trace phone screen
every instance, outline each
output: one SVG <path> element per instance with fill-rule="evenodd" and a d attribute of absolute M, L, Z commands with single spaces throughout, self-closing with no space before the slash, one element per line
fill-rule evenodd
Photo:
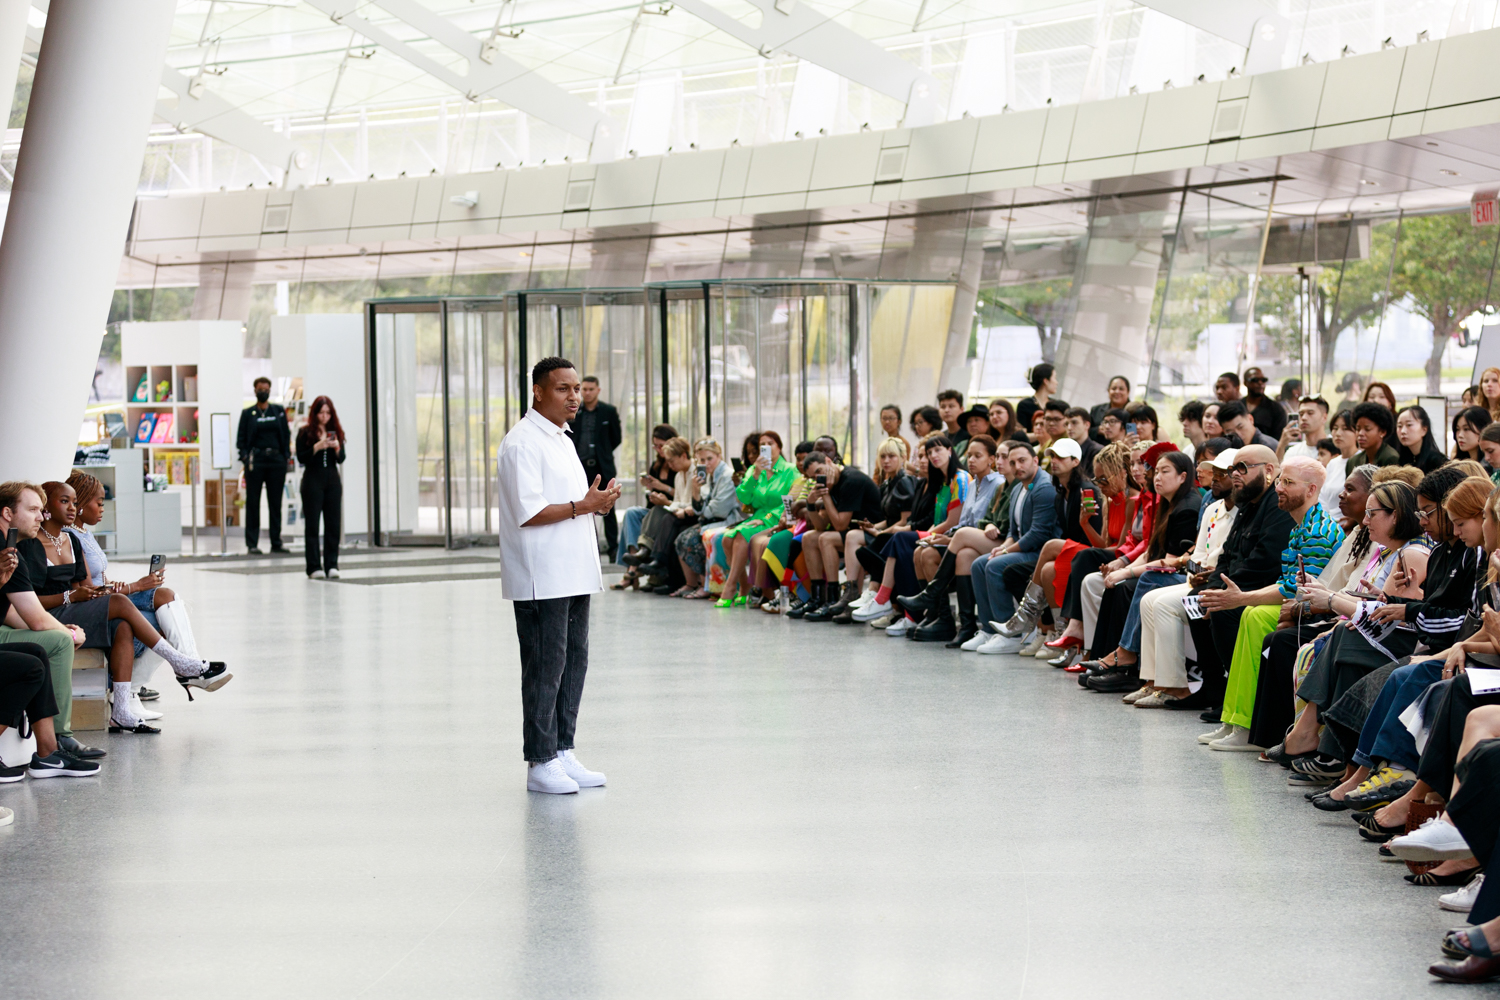
<path fill-rule="evenodd" d="M 163 554 L 154 554 L 151 559 L 150 564 L 150 573 L 154 575 L 160 572 L 164 566 L 165 558 Z"/>
<path fill-rule="evenodd" d="M 3 546 L 0 546 L 0 550 L 8 548 L 16 548 L 18 539 L 18 529 L 11 527 L 7 532 L 4 538 Z"/>

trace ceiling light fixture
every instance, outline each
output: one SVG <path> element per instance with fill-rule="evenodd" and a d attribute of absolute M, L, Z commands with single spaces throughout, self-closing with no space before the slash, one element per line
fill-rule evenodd
<path fill-rule="evenodd" d="M 1441 168 L 1439 173 L 1445 176 L 1455 177 L 1459 176 L 1458 172 L 1445 168 Z"/>

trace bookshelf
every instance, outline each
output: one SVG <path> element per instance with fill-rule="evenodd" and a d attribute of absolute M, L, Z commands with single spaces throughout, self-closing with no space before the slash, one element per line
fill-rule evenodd
<path fill-rule="evenodd" d="M 167 476 L 169 493 L 181 493 L 181 526 L 196 525 L 207 528 L 207 498 L 203 491 L 207 450 L 201 446 L 200 430 L 206 436 L 210 413 L 227 412 L 234 421 L 243 407 L 243 325 L 236 321 L 122 322 L 121 326 L 121 358 L 125 376 L 125 421 L 132 449 L 142 452 L 144 472 Z M 138 440 L 144 432 L 148 440 Z"/>

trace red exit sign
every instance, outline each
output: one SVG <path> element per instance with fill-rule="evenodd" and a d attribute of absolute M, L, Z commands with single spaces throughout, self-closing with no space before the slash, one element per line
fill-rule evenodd
<path fill-rule="evenodd" d="M 1500 206 L 1497 206 L 1497 194 L 1492 192 L 1488 192 L 1475 195 L 1471 202 L 1471 225 L 1476 226 L 1488 226 L 1500 223 Z"/>

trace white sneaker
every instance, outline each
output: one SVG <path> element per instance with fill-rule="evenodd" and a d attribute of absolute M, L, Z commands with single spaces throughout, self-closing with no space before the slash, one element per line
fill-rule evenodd
<path fill-rule="evenodd" d="M 13 810 L 4 807 L 0 807 L 0 827 L 11 825 L 14 820 L 14 814 Z"/>
<path fill-rule="evenodd" d="M 1485 878 L 1484 874 L 1480 874 L 1466 885 L 1452 892 L 1439 896 L 1439 904 L 1441 909 L 1464 913 L 1468 913 L 1476 900 Z"/>
<path fill-rule="evenodd" d="M 1248 735 L 1248 728 L 1236 726 L 1230 726 L 1231 732 L 1227 735 L 1208 744 L 1211 749 L 1219 751 L 1236 752 L 1260 752 L 1266 749 L 1250 743 Z"/>
<path fill-rule="evenodd" d="M 886 627 L 885 631 L 888 636 L 899 637 L 904 636 L 909 629 L 915 625 L 907 616 L 902 615 L 892 624 Z"/>
<path fill-rule="evenodd" d="M 855 599 L 848 605 L 856 611 L 865 607 L 874 600 L 876 591 L 865 590 Z"/>
<path fill-rule="evenodd" d="M 1200 744 L 1210 744 L 1231 735 L 1233 728 L 1229 723 L 1223 723 L 1215 731 L 1201 735 L 1197 739 Z"/>
<path fill-rule="evenodd" d="M 978 647 L 977 652 L 988 655 L 1005 654 L 1017 653 L 1023 646 L 1027 640 L 1027 636 L 1015 637 L 1009 637 L 1001 634 L 997 634 L 990 637 L 988 641 Z"/>
<path fill-rule="evenodd" d="M 1469 858 L 1474 855 L 1455 826 L 1440 817 L 1433 817 L 1412 833 L 1392 839 L 1389 843 L 1390 851 L 1404 861 L 1428 861 Z"/>
<path fill-rule="evenodd" d="M 579 792 L 579 784 L 565 772 L 560 762 L 555 758 L 544 762 L 529 764 L 527 775 L 527 790 L 552 794 L 565 794 Z"/>
<path fill-rule="evenodd" d="M 600 772 L 595 772 L 588 769 L 576 758 L 573 749 L 558 751 L 556 759 L 568 777 L 574 780 L 578 787 L 599 787 L 605 785 L 605 775 Z"/>
<path fill-rule="evenodd" d="M 329 579 L 336 579 L 340 578 L 340 571 L 336 568 L 331 568 L 326 571 L 326 577 Z"/>
<path fill-rule="evenodd" d="M 1020 650 L 1018 655 L 1025 657 L 1036 657 L 1045 648 L 1044 644 L 1052 637 L 1050 633 L 1038 629 L 1033 632 L 1032 636 Z M 1049 650 L 1046 658 L 1050 658 L 1054 654 Z"/>
<path fill-rule="evenodd" d="M 870 602 L 852 614 L 854 622 L 870 622 L 891 614 L 893 609 L 889 602 L 877 602 L 872 598 Z"/>
<path fill-rule="evenodd" d="M 972 638 L 961 645 L 961 650 L 968 651 L 976 651 L 987 642 L 994 637 L 993 633 L 986 632 L 981 630 Z"/>
<path fill-rule="evenodd" d="M 325 577 L 324 571 L 320 569 L 321 570 L 315 570 L 307 574 L 309 579 L 321 579 Z"/>

